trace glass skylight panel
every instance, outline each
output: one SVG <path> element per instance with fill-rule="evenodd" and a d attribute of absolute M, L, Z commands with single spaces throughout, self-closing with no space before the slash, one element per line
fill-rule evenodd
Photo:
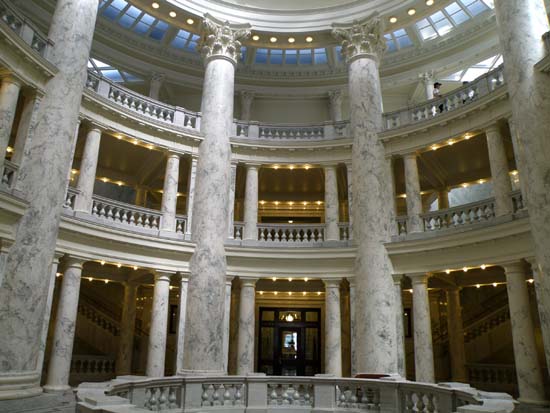
<path fill-rule="evenodd" d="M 475 16 L 489 9 L 487 5 L 481 0 L 461 0 L 464 5 L 473 16 Z"/>
<path fill-rule="evenodd" d="M 126 28 L 130 28 L 135 22 L 137 18 L 141 15 L 142 11 L 134 6 L 130 6 L 123 15 L 119 18 L 118 23 L 122 26 Z"/>
<path fill-rule="evenodd" d="M 471 66 L 468 68 L 455 73 L 443 79 L 443 80 L 461 82 L 470 82 L 485 74 L 490 71 L 495 69 L 503 63 L 502 55 L 497 55 L 491 57 Z"/>
<path fill-rule="evenodd" d="M 396 42 L 393 39 L 392 35 L 390 34 L 385 34 L 384 37 L 386 39 L 387 51 L 389 52 L 393 52 L 397 50 Z"/>
<path fill-rule="evenodd" d="M 340 62 L 344 60 L 343 56 L 342 55 L 342 51 L 341 53 L 342 46 L 336 46 L 335 49 L 335 54 L 337 58 L 338 61 Z"/>
<path fill-rule="evenodd" d="M 270 64 L 282 64 L 283 60 L 283 50 L 281 49 L 271 49 L 270 52 Z"/>
<path fill-rule="evenodd" d="M 155 19 L 154 17 L 146 13 L 145 12 L 134 27 L 133 31 L 139 34 L 144 34 L 148 32 L 152 24 L 154 23 Z"/>
<path fill-rule="evenodd" d="M 103 10 L 102 15 L 112 20 L 114 20 L 119 16 L 122 11 L 128 4 L 125 0 L 114 0 Z"/>
<path fill-rule="evenodd" d="M 445 7 L 445 10 L 455 25 L 458 25 L 470 19 L 470 17 L 462 8 L 458 3 L 454 2 L 449 5 L 450 6 Z"/>
<path fill-rule="evenodd" d="M 107 68 L 111 67 L 111 66 L 96 59 L 91 59 L 92 62 L 97 69 Z"/>
<path fill-rule="evenodd" d="M 327 64 L 328 60 L 326 50 L 325 48 L 316 48 L 318 49 L 314 49 L 315 63 L 316 64 Z"/>
<path fill-rule="evenodd" d="M 152 38 L 161 41 L 164 36 L 169 27 L 170 27 L 169 24 L 161 20 L 158 20 L 156 24 L 153 27 L 153 28 L 148 36 Z"/>
<path fill-rule="evenodd" d="M 400 29 L 398 30 L 393 32 L 392 34 L 400 49 L 408 47 L 413 45 L 413 44 L 407 33 L 405 29 Z"/>
<path fill-rule="evenodd" d="M 262 48 L 260 48 L 256 50 L 255 63 L 261 64 L 265 64 L 267 63 L 268 55 L 268 49 Z"/>
<path fill-rule="evenodd" d="M 289 49 L 285 51 L 285 64 L 290 64 L 294 65 L 297 64 L 297 50 L 293 49 Z"/>
<path fill-rule="evenodd" d="M 303 49 L 299 50 L 299 64 L 312 64 L 313 60 L 312 57 L 312 53 L 311 49 Z"/>
<path fill-rule="evenodd" d="M 123 82 L 124 80 L 122 76 L 118 70 L 112 69 L 108 69 L 110 70 L 105 70 L 101 71 L 101 74 L 111 80 L 115 82 Z"/>
<path fill-rule="evenodd" d="M 429 19 L 431 20 L 433 26 L 436 30 L 439 36 L 443 36 L 452 30 L 453 26 L 449 20 L 442 11 L 439 11 L 431 15 Z"/>
<path fill-rule="evenodd" d="M 121 73 L 124 78 L 126 82 L 135 82 L 142 81 L 142 79 L 138 77 L 127 72 L 121 72 Z"/>
<path fill-rule="evenodd" d="M 494 0 L 483 0 L 483 1 L 486 5 L 488 7 L 491 9 L 494 9 Z"/>
<path fill-rule="evenodd" d="M 438 37 L 438 35 L 434 28 L 428 20 L 429 19 L 425 18 L 417 22 L 416 25 L 422 39 L 423 40 L 429 40 Z"/>

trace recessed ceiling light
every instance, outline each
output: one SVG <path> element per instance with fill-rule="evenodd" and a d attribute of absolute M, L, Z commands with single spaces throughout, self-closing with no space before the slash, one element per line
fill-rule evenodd
<path fill-rule="evenodd" d="M 151 6 L 153 7 L 151 8 L 158 9 L 160 7 L 159 3 L 155 2 L 153 2 Z"/>
<path fill-rule="evenodd" d="M 390 22 L 391 23 L 396 23 L 397 21 L 397 17 L 393 16 L 392 17 L 391 16 L 389 20 Z"/>
<path fill-rule="evenodd" d="M 416 10 L 413 8 L 412 8 L 407 11 L 408 15 L 412 16 L 416 14 Z"/>
<path fill-rule="evenodd" d="M 170 11 L 169 14 L 170 17 L 175 18 L 177 15 L 178 14 L 174 11 Z"/>
<path fill-rule="evenodd" d="M 261 38 L 260 37 L 259 35 L 253 35 L 252 38 L 252 40 L 257 41 Z"/>
<path fill-rule="evenodd" d="M 189 18 L 186 20 L 187 24 L 191 25 L 194 24 L 194 20 L 190 18 Z"/>
<path fill-rule="evenodd" d="M 426 0 L 426 5 L 428 6 L 432 6 L 434 4 L 434 0 Z"/>
<path fill-rule="evenodd" d="M 270 37 L 270 39 L 269 39 L 271 43 L 275 43 L 277 42 L 277 38 L 275 37 Z"/>
<path fill-rule="evenodd" d="M 289 37 L 288 40 L 288 42 L 292 44 L 293 43 L 295 42 L 295 38 L 293 37 Z"/>
<path fill-rule="evenodd" d="M 313 41 L 313 37 L 312 36 L 308 36 L 305 38 L 306 42 L 311 43 Z"/>

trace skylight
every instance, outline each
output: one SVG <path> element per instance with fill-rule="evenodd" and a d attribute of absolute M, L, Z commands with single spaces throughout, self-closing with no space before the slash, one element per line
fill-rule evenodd
<path fill-rule="evenodd" d="M 499 54 L 491 57 L 480 62 L 465 69 L 455 73 L 442 79 L 446 81 L 463 82 L 470 82 L 474 80 L 499 66 L 503 63 L 502 55 Z"/>
<path fill-rule="evenodd" d="M 109 79 L 114 82 L 120 83 L 135 82 L 139 82 L 144 80 L 136 76 L 127 72 L 122 71 L 114 67 L 95 58 L 91 58 L 88 62 L 87 67 L 97 73 Z"/>
<path fill-rule="evenodd" d="M 413 44 L 405 29 L 401 27 L 401 29 L 385 34 L 384 36 L 386 40 L 387 48 L 387 52 L 393 52 L 413 45 Z"/>
<path fill-rule="evenodd" d="M 257 48 L 254 62 L 257 64 L 290 65 L 295 65 L 328 64 L 328 56 L 325 48 L 305 49 L 279 49 Z"/>

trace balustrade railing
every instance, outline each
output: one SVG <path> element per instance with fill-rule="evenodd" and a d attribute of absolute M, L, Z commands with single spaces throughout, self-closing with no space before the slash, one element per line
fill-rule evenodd
<path fill-rule="evenodd" d="M 17 174 L 18 169 L 18 165 L 15 164 L 7 160 L 4 160 L 4 168 L 2 174 L 1 184 L 4 188 L 8 189 L 12 189 L 13 185 L 14 185 Z"/>
<path fill-rule="evenodd" d="M 480 364 L 468 363 L 466 366 L 469 382 L 479 385 L 499 386 L 517 386 L 517 377 L 514 365 Z"/>
<path fill-rule="evenodd" d="M 275 224 L 257 224 L 259 241 L 264 242 L 293 243 L 313 243 L 322 242 L 324 239 L 325 226 L 316 224 L 296 225 L 291 224 L 287 225 Z"/>
<path fill-rule="evenodd" d="M 401 381 L 339 378 L 333 377 L 273 377 L 257 374 L 245 377 L 239 376 L 210 377 L 206 376 L 151 378 L 119 378 L 115 381 L 104 383 L 102 387 L 96 385 L 92 387 L 84 383 L 77 390 L 78 403 L 83 407 L 91 405 L 105 412 L 114 412 L 126 398 L 125 412 L 136 412 L 145 410 L 154 411 L 239 411 L 247 410 L 262 411 L 277 410 L 293 412 L 300 411 L 356 411 L 424 413 L 447 413 L 456 412 L 458 407 L 466 405 L 483 405 L 486 399 L 492 401 L 483 407 L 488 412 L 511 412 L 514 408 L 514 400 L 508 395 L 479 392 L 475 389 L 463 384 L 429 384 Z"/>
<path fill-rule="evenodd" d="M 107 356 L 93 355 L 73 355 L 71 359 L 70 374 L 70 382 L 75 383 L 79 383 L 85 381 L 103 381 L 115 377 L 115 359 Z"/>
<path fill-rule="evenodd" d="M 69 187 L 66 194 L 65 201 L 63 205 L 63 208 L 74 210 L 76 198 L 80 192 L 77 188 Z"/>
<path fill-rule="evenodd" d="M 491 198 L 447 209 L 430 212 L 421 215 L 425 231 L 432 231 L 490 220 L 495 217 L 494 202 L 494 198 Z"/>
<path fill-rule="evenodd" d="M 156 230 L 160 229 L 160 224 L 162 217 L 162 212 L 127 204 L 98 196 L 94 194 L 93 199 L 92 216 L 94 216 L 116 224 L 128 225 L 134 227 Z"/>
<path fill-rule="evenodd" d="M 264 124 L 254 121 L 245 122 L 236 120 L 234 124 L 234 129 L 233 133 L 236 138 L 246 139 L 273 140 L 282 141 L 293 140 L 291 141 L 314 140 L 331 140 L 349 137 L 349 121 L 330 122 L 329 121 L 318 124 L 307 124 L 285 125 Z"/>
<path fill-rule="evenodd" d="M 339 230 L 339 239 L 342 241 L 348 241 L 350 238 L 351 232 L 352 230 L 348 222 L 342 222 L 338 224 Z"/>
<path fill-rule="evenodd" d="M 407 233 L 407 225 L 408 217 L 406 216 L 398 216 L 397 218 L 396 216 L 397 231 L 398 235 L 408 234 Z"/>
<path fill-rule="evenodd" d="M 23 16 L 16 10 L 10 6 L 9 2 L 2 1 L 0 4 L 0 21 L 4 22 L 9 28 L 13 31 L 28 45 L 40 55 L 47 59 L 49 50 L 53 46 L 53 42 L 50 40 L 38 30 Z"/>
<path fill-rule="evenodd" d="M 244 227 L 244 223 L 242 222 L 234 222 L 233 227 L 233 238 L 237 240 L 242 240 Z"/>
<path fill-rule="evenodd" d="M 186 232 L 187 228 L 187 216 L 185 215 L 176 215 L 176 233 L 180 233 L 183 234 Z"/>
<path fill-rule="evenodd" d="M 517 191 L 512 191 L 511 195 L 513 206 L 513 212 L 516 213 L 521 211 L 526 210 L 526 206 L 524 202 L 522 192 L 519 190 L 515 190 Z"/>

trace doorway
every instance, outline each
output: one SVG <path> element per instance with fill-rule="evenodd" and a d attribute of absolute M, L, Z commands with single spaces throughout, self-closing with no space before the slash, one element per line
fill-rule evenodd
<path fill-rule="evenodd" d="M 289 308 L 285 309 L 260 307 L 260 320 L 258 358 L 258 371 L 271 375 L 296 376 L 312 376 L 321 372 L 320 345 L 321 332 L 320 317 L 320 309 L 311 308 L 301 309 L 295 309 Z"/>

